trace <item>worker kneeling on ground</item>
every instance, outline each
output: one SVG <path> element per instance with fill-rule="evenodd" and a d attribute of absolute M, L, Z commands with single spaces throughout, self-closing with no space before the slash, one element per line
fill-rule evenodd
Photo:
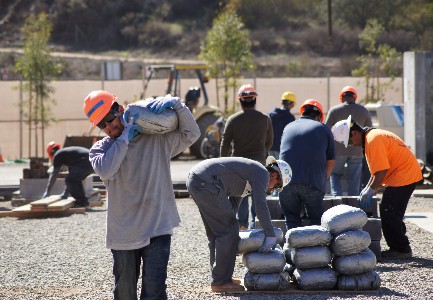
<path fill-rule="evenodd" d="M 243 291 L 244 289 L 239 280 L 232 279 L 239 239 L 239 227 L 236 217 L 240 202 L 246 195 L 251 194 L 255 201 L 257 215 L 266 237 L 258 252 L 268 252 L 276 245 L 276 239 L 266 201 L 267 192 L 276 189 L 280 190 L 290 182 L 292 173 L 289 165 L 284 161 L 268 157 L 269 164 L 265 167 L 258 162 L 250 159 L 238 157 L 223 157 L 204 160 L 192 168 L 188 176 L 187 187 L 201 214 L 208 239 L 210 252 L 210 262 L 212 277 L 211 287 L 213 292 L 220 292 Z"/>
<path fill-rule="evenodd" d="M 363 127 L 351 120 L 351 116 L 346 120 L 338 121 L 332 128 L 332 132 L 336 141 L 342 143 L 347 147 L 349 145 L 357 147 L 363 147 L 371 176 L 367 184 L 360 194 L 359 198 L 361 207 L 366 207 L 370 206 L 372 198 L 377 188 L 381 185 L 385 186 L 380 207 L 380 213 L 382 224 L 382 229 L 384 237 L 390 249 L 382 252 L 382 259 L 400 259 L 412 257 L 412 252 L 408 238 L 406 235 L 406 228 L 403 219 L 408 202 L 418 182 L 423 178 L 418 161 L 412 152 L 398 136 L 391 132 L 375 128 Z"/>
<path fill-rule="evenodd" d="M 52 189 L 61 170 L 62 166 L 66 166 L 68 169 L 68 174 L 65 179 L 65 190 L 61 197 L 65 200 L 70 194 L 75 200 L 75 207 L 85 207 L 89 205 L 87 196 L 86 197 L 83 185 L 83 180 L 88 176 L 94 172 L 89 160 L 89 149 L 77 146 L 73 146 L 61 148 L 60 144 L 53 141 L 47 145 L 47 153 L 52 162 L 52 170 L 49 177 L 48 182 L 43 198 L 50 196 Z"/>

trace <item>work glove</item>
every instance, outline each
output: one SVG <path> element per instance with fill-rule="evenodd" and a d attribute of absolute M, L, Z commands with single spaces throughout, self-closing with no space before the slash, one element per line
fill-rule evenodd
<path fill-rule="evenodd" d="M 274 249 L 276 244 L 276 237 L 265 237 L 265 238 L 262 244 L 258 250 L 259 253 L 266 253 Z"/>
<path fill-rule="evenodd" d="M 369 207 L 374 194 L 374 189 L 371 188 L 371 187 L 368 187 L 364 188 L 359 197 L 360 207 L 363 208 Z"/>
<path fill-rule="evenodd" d="M 117 139 L 117 140 L 122 141 L 128 145 L 132 138 L 142 132 L 142 130 L 139 126 L 134 124 L 135 120 L 138 118 L 138 114 L 135 115 L 131 117 L 129 115 L 129 111 L 125 111 L 121 119 L 122 124 L 124 125 L 124 129 L 122 133 Z"/>
<path fill-rule="evenodd" d="M 168 95 L 164 97 L 159 97 L 150 101 L 146 106 L 150 111 L 156 114 L 160 114 L 164 109 L 169 107 L 171 108 L 179 101 L 179 97 L 173 97 L 169 95 Z"/>

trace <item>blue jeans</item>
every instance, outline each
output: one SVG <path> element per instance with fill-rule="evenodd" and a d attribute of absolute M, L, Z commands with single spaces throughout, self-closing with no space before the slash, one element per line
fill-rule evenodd
<path fill-rule="evenodd" d="M 142 286 L 140 299 L 167 299 L 166 287 L 167 269 L 169 258 L 171 239 L 171 235 L 156 236 L 150 240 L 150 244 L 142 248 L 134 250 L 112 250 L 113 260 L 113 273 L 115 281 L 114 294 L 114 299 L 119 300 L 137 300 L 137 285 L 140 273 L 141 261 L 142 263 Z"/>
<path fill-rule="evenodd" d="M 347 171 L 348 189 L 348 196 L 358 196 L 360 192 L 361 175 L 362 167 L 362 157 L 348 156 L 341 156 L 335 158 L 335 164 L 330 177 L 330 182 L 331 192 L 333 196 L 342 196 L 343 194 L 341 179 L 343 177 L 345 170 L 345 164 L 347 164 L 346 173 Z"/>
<path fill-rule="evenodd" d="M 325 193 L 313 186 L 301 184 L 288 184 L 279 194 L 279 199 L 282 210 L 285 217 L 287 230 L 302 226 L 301 212 L 304 208 L 311 225 L 321 225 L 321 217 L 323 213 L 323 209 L 322 204 Z"/>
<path fill-rule="evenodd" d="M 238 213 L 237 212 L 239 226 L 243 226 L 247 228 L 249 228 L 249 203 L 248 198 L 251 196 L 247 196 L 242 199 L 242 200 L 239 206 Z M 252 197 L 251 211 L 252 219 L 251 224 L 251 228 L 255 228 L 255 219 L 256 215 L 254 201 Z"/>

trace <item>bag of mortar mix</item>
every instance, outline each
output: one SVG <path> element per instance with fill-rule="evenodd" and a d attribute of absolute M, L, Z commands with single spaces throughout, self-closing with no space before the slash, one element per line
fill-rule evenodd
<path fill-rule="evenodd" d="M 284 243 L 283 248 L 283 252 L 285 256 L 286 260 L 287 263 L 292 264 L 293 264 L 293 261 L 291 259 L 291 249 L 288 243 Z"/>
<path fill-rule="evenodd" d="M 367 248 L 367 249 L 361 252 L 355 254 L 344 256 L 335 256 L 332 261 L 332 265 L 335 270 L 340 274 L 345 275 L 355 275 L 367 272 L 373 270 L 376 265 L 376 256 L 371 250 Z"/>
<path fill-rule="evenodd" d="M 328 266 L 331 262 L 332 255 L 330 250 L 328 246 L 317 246 L 315 247 L 292 248 L 291 253 L 291 259 L 296 267 L 302 269 L 317 268 L 324 267 Z"/>
<path fill-rule="evenodd" d="M 245 230 L 239 232 L 240 240 L 239 240 L 237 253 L 239 254 L 257 251 L 263 243 L 265 236 L 263 229 L 253 229 L 251 230 Z M 284 238 L 283 231 L 277 227 L 273 228 L 277 239 L 276 243 L 278 244 L 282 242 Z"/>
<path fill-rule="evenodd" d="M 253 273 L 261 274 L 278 273 L 282 272 L 286 264 L 285 256 L 281 248 L 277 248 L 274 250 L 272 250 L 266 253 L 253 252 L 245 253 L 242 258 L 243 263 L 248 270 Z"/>
<path fill-rule="evenodd" d="M 288 273 L 284 272 L 269 274 L 255 274 L 250 272 L 246 272 L 244 279 L 244 284 L 248 291 L 283 291 L 289 289 L 289 277 Z"/>
<path fill-rule="evenodd" d="M 374 290 L 378 289 L 381 285 L 381 280 L 379 274 L 374 271 L 370 271 L 368 272 L 356 275 L 338 275 L 338 290 Z"/>
<path fill-rule="evenodd" d="M 287 231 L 285 236 L 286 240 L 290 247 L 294 248 L 305 247 L 318 246 L 322 246 L 329 245 L 331 241 L 332 237 L 330 231 L 325 228 L 321 226 L 315 225 L 293 228 Z"/>
<path fill-rule="evenodd" d="M 176 130 L 178 127 L 178 118 L 177 114 L 175 110 L 171 108 L 167 108 L 163 110 L 160 114 L 156 114 L 150 111 L 146 106 L 154 98 L 146 98 L 148 99 L 138 101 L 130 104 L 126 108 L 129 112 L 129 116 L 133 116 L 138 114 L 138 118 L 135 120 L 134 124 L 139 125 L 142 130 L 142 133 L 149 134 L 164 134 Z"/>
<path fill-rule="evenodd" d="M 321 218 L 321 226 L 322 226 L 330 231 L 332 235 L 337 235 L 340 233 L 345 231 L 361 229 L 368 221 L 368 217 L 362 209 L 342 204 L 333 207 L 324 212 Z"/>
<path fill-rule="evenodd" d="M 304 290 L 330 290 L 335 288 L 337 284 L 338 277 L 336 272 L 329 267 L 321 267 L 323 268 L 303 269 L 299 269 L 297 268 L 294 272 L 294 277 L 296 284 L 297 282 L 298 287 Z"/>
<path fill-rule="evenodd" d="M 337 235 L 333 239 L 331 243 L 331 249 L 334 254 L 338 256 L 342 256 L 349 255 L 361 252 L 366 249 L 367 249 L 371 242 L 370 236 L 368 232 L 361 230 L 354 230 L 352 231 L 346 231 Z"/>

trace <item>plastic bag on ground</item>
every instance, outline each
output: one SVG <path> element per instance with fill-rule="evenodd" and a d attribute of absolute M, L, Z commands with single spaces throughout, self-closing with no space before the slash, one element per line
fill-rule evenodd
<path fill-rule="evenodd" d="M 342 256 L 349 255 L 361 252 L 368 248 L 371 242 L 370 236 L 368 232 L 361 230 L 354 230 L 352 231 L 346 231 L 334 237 L 331 244 L 331 249 L 334 254 L 338 256 Z"/>
<path fill-rule="evenodd" d="M 331 208 L 324 212 L 321 219 L 321 226 L 329 230 L 332 235 L 337 235 L 345 231 L 361 229 L 367 222 L 368 218 L 366 214 L 362 209 L 342 204 Z"/>
<path fill-rule="evenodd" d="M 370 271 L 368 272 L 356 275 L 338 275 L 338 290 L 373 290 L 378 289 L 381 285 L 381 280 L 379 274 L 374 271 Z"/>
<path fill-rule="evenodd" d="M 325 267 L 329 265 L 331 261 L 332 256 L 331 251 L 328 246 L 317 246 L 315 247 L 292 248 L 291 253 L 291 259 L 296 267 L 300 269 L 304 269 Z"/>
<path fill-rule="evenodd" d="M 247 272 L 244 277 L 244 284 L 248 291 L 283 291 L 288 289 L 290 284 L 289 283 L 289 277 L 288 273 L 284 272 L 268 274 L 256 274 L 249 272 Z"/>
<path fill-rule="evenodd" d="M 260 247 L 265 239 L 265 235 L 263 229 L 254 229 L 250 230 L 239 231 L 240 240 L 239 240 L 237 253 L 239 254 L 257 251 Z M 278 244 L 282 242 L 284 238 L 283 231 L 277 227 L 273 228 L 277 239 L 276 243 Z"/>
<path fill-rule="evenodd" d="M 285 256 L 281 248 L 278 248 L 267 253 L 251 252 L 243 254 L 242 260 L 244 265 L 250 272 L 255 273 L 261 274 L 278 273 L 282 272 L 286 264 Z"/>
<path fill-rule="evenodd" d="M 322 246 L 329 245 L 331 241 L 332 237 L 330 231 L 325 228 L 321 226 L 316 225 L 307 226 L 294 228 L 287 231 L 285 236 L 287 242 L 291 248 L 307 247 L 318 246 Z"/>
<path fill-rule="evenodd" d="M 294 272 L 294 277 L 295 281 L 299 288 L 306 290 L 330 290 L 335 288 L 337 284 L 338 279 L 337 274 L 334 270 L 329 267 L 322 267 L 324 268 L 302 269 L 296 269 Z"/>

